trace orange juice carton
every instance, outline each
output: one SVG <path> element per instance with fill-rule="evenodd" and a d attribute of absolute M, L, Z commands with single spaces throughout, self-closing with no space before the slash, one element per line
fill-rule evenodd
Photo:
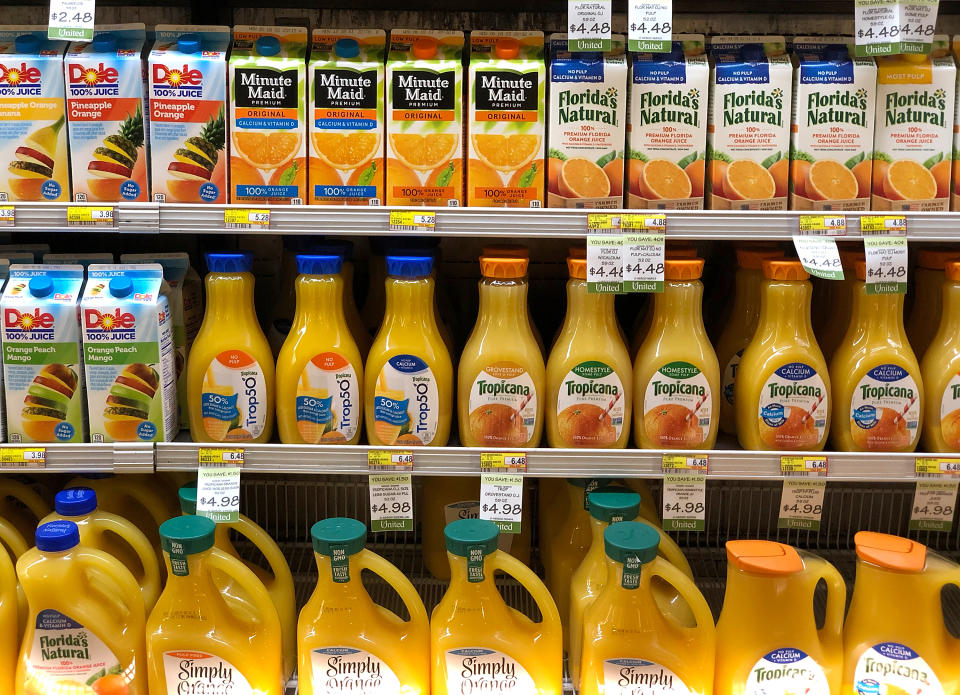
<path fill-rule="evenodd" d="M 225 26 L 188 26 L 160 25 L 156 28 L 156 39 L 148 59 L 152 198 L 154 202 L 227 203 L 227 158 L 225 148 L 226 120 L 226 58 L 230 40 L 230 28 Z"/>
<path fill-rule="evenodd" d="M 231 137 L 229 182 L 231 203 L 269 204 L 303 204 L 307 195 L 306 121 L 306 56 L 308 44 L 307 29 L 298 27 L 235 26 L 229 63 L 229 125 Z"/>
<path fill-rule="evenodd" d="M 144 24 L 136 23 L 100 26 L 92 42 L 72 42 L 67 52 L 64 65 L 73 195 L 76 202 L 145 202 L 149 200 L 147 139 L 149 111 L 146 107 L 143 53 L 146 37 Z"/>
<path fill-rule="evenodd" d="M 309 121 L 310 141 L 310 157 L 308 169 L 309 203 L 320 205 L 381 205 L 384 200 L 384 83 L 386 38 L 384 30 L 353 30 L 315 29 L 312 34 L 312 48 L 308 71 L 311 116 Z"/>
<path fill-rule="evenodd" d="M 706 200 L 710 209 L 735 209 L 786 210 L 787 206 L 792 78 L 792 63 L 787 55 L 784 36 L 718 36 L 710 40 L 711 96 L 708 112 Z"/>
<path fill-rule="evenodd" d="M 626 155 L 627 207 L 643 209 L 702 209 L 704 204 L 704 188 L 709 78 L 709 68 L 703 34 L 674 35 L 669 53 L 631 53 L 628 108 L 627 150 Z"/>
<path fill-rule="evenodd" d="M 63 58 L 68 42 L 48 40 L 45 28 L 37 26 L 0 26 L 0 162 L 5 163 L 7 176 L 0 178 L 0 201 L 65 201 L 70 201 L 69 171 L 65 117 L 65 96 L 63 76 Z"/>
<path fill-rule="evenodd" d="M 546 76 L 543 33 L 538 31 L 518 32 L 474 32 L 470 34 L 469 92 L 467 186 L 466 198 L 468 206 L 525 207 L 542 207 L 544 190 L 545 106 Z"/>
<path fill-rule="evenodd" d="M 462 32 L 394 29 L 391 33 L 386 69 L 387 132 L 386 155 L 386 199 L 388 205 L 425 206 L 458 206 L 464 203 L 464 166 L 462 101 L 462 57 L 464 40 Z"/>
<path fill-rule="evenodd" d="M 610 52 L 571 52 L 567 50 L 568 38 L 566 34 L 552 34 L 549 39 L 550 51 L 548 186 L 547 207 L 617 209 L 623 207 L 624 151 L 626 140 L 627 112 L 627 66 L 624 36 L 613 34 Z"/>
<path fill-rule="evenodd" d="M 878 72 L 873 162 L 872 210 L 947 211 L 950 207 L 950 198 L 956 82 L 957 69 L 953 57 L 949 55 L 949 42 L 947 36 L 934 36 L 931 55 L 891 55 L 877 57 Z"/>

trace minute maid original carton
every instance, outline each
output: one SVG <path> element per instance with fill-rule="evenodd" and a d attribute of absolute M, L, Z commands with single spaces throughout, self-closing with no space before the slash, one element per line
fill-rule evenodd
<path fill-rule="evenodd" d="M 81 316 L 91 442 L 135 441 L 170 441 L 179 431 L 178 423 L 172 318 L 167 299 L 160 292 L 164 269 L 158 264 L 129 265 L 95 264 L 90 266 L 81 304 Z"/>
<path fill-rule="evenodd" d="M 3 324 L 3 368 L 9 441 L 15 443 L 78 443 L 86 440 L 84 383 L 78 303 L 84 274 L 81 265 L 53 265 L 13 264 L 0 301 Z"/>

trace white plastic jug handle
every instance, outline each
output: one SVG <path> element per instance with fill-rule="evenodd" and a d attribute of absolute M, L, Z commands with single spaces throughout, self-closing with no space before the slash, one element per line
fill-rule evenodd
<path fill-rule="evenodd" d="M 704 647 L 714 648 L 715 638 L 715 625 L 713 615 L 704 597 L 696 585 L 685 573 L 663 558 L 658 556 L 649 566 L 651 577 L 655 576 L 660 578 L 675 589 L 683 600 L 687 602 L 696 621 L 696 626 L 683 626 L 670 616 L 664 616 L 670 625 L 679 630 L 689 633 L 698 632 L 704 641 Z"/>
<path fill-rule="evenodd" d="M 114 600 L 129 616 L 128 622 L 133 625 L 145 625 L 146 611 L 138 583 L 132 574 L 117 560 L 105 552 L 81 546 L 73 550 L 79 566 L 98 571 L 96 590 L 104 596 Z M 117 573 L 118 566 L 123 572 Z M 90 576 L 85 577 L 90 584 Z M 113 616 L 119 620 L 121 616 Z M 104 587 L 103 582 L 109 585 Z"/>
<path fill-rule="evenodd" d="M 281 645 L 281 631 L 279 615 L 265 587 L 256 575 L 240 561 L 215 547 L 210 550 L 206 558 L 207 565 L 211 568 L 221 571 L 235 581 L 251 600 L 251 607 L 257 609 L 262 608 L 260 618 L 257 622 L 256 630 L 258 635 L 262 635 L 270 642 L 277 645 Z M 245 622 L 238 615 L 234 612 L 234 618 L 241 622 Z"/>
<path fill-rule="evenodd" d="M 406 607 L 410 617 L 409 621 L 402 621 L 396 616 L 398 621 L 407 628 L 418 627 L 426 631 L 429 626 L 428 616 L 421 598 L 414 586 L 404 574 L 391 563 L 379 555 L 369 550 L 365 549 L 355 556 L 356 565 L 360 570 L 367 569 L 379 576 L 395 590 Z"/>
<path fill-rule="evenodd" d="M 535 623 L 522 614 L 518 613 L 520 617 L 532 624 L 555 626 L 558 630 L 561 624 L 558 610 L 552 597 L 535 573 L 519 560 L 504 551 L 498 550 L 488 556 L 488 569 L 492 572 L 500 570 L 516 579 L 535 601 L 541 614 L 541 623 Z"/>
<path fill-rule="evenodd" d="M 841 649 L 841 642 L 844 614 L 846 603 L 846 588 L 844 580 L 837 569 L 829 562 L 818 556 L 805 553 L 802 557 L 807 571 L 811 579 L 810 585 L 811 605 L 816 587 L 821 580 L 825 581 L 827 590 L 827 598 L 824 625 L 818 631 L 818 636 L 825 650 Z"/>
<path fill-rule="evenodd" d="M 151 610 L 158 598 L 162 589 L 159 563 L 153 546 L 143 533 L 129 522 L 122 518 L 110 513 L 100 511 L 96 517 L 92 517 L 88 522 L 92 528 L 96 529 L 101 533 L 105 531 L 112 532 L 128 544 L 138 558 L 143 569 L 143 577 L 136 577 L 140 583 L 140 590 L 142 594 L 147 613 Z"/>

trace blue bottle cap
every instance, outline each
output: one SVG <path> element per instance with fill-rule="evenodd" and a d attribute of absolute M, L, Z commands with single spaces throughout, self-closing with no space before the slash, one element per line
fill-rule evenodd
<path fill-rule="evenodd" d="M 62 516 L 72 517 L 85 515 L 97 510 L 97 498 L 94 490 L 87 487 L 75 487 L 62 490 L 55 495 L 55 511 Z"/>
<path fill-rule="evenodd" d="M 303 254 L 296 257 L 298 269 L 299 273 L 310 275 L 334 275 L 339 273 L 341 269 L 343 260 L 340 255 Z"/>
<path fill-rule="evenodd" d="M 182 34 L 178 39 L 177 46 L 179 52 L 187 54 L 192 54 L 199 53 L 201 49 L 201 44 L 202 40 L 200 35 L 193 33 Z"/>
<path fill-rule="evenodd" d="M 53 282 L 51 278 L 44 276 L 37 276 L 30 278 L 28 284 L 28 290 L 32 296 L 40 298 L 49 296 L 53 289 Z"/>
<path fill-rule="evenodd" d="M 258 55 L 265 56 L 273 56 L 278 54 L 280 50 L 280 42 L 278 38 L 273 36 L 262 36 L 257 39 L 255 43 L 255 50 Z"/>
<path fill-rule="evenodd" d="M 110 33 L 101 33 L 94 36 L 92 44 L 95 52 L 114 52 L 117 47 L 117 37 Z"/>
<path fill-rule="evenodd" d="M 432 270 L 433 260 L 430 256 L 414 255 L 391 255 L 386 257 L 387 271 L 389 275 L 401 277 L 425 277 L 430 275 Z"/>
<path fill-rule="evenodd" d="M 340 38 L 334 45 L 334 52 L 337 57 L 345 59 L 351 59 L 356 57 L 360 54 L 359 44 L 355 39 L 349 38 Z"/>
<path fill-rule="evenodd" d="M 253 255 L 249 252 L 237 252 L 235 253 L 207 253 L 206 256 L 207 267 L 209 272 L 251 272 L 253 261 Z"/>
<path fill-rule="evenodd" d="M 68 550 L 79 545 L 79 530 L 75 522 L 64 520 L 59 520 L 39 525 L 35 537 L 36 546 L 40 551 L 49 552 L 59 552 Z"/>
<path fill-rule="evenodd" d="M 17 53 L 26 54 L 35 54 L 39 52 L 41 45 L 40 39 L 35 34 L 23 34 L 15 37 L 15 49 Z"/>
<path fill-rule="evenodd" d="M 110 293 L 113 297 L 122 298 L 129 296 L 133 289 L 133 283 L 129 278 L 123 277 L 115 277 L 110 279 L 109 286 L 108 285 Z"/>

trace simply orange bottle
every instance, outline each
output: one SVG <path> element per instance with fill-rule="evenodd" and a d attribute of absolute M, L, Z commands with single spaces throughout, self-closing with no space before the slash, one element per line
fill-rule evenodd
<path fill-rule="evenodd" d="M 12 693 L 14 689 L 18 652 L 20 644 L 18 583 L 13 560 L 6 549 L 0 544 L 0 634 L 6 635 L 0 647 L 0 688 L 4 692 Z"/>
<path fill-rule="evenodd" d="M 949 262 L 945 269 L 946 276 L 942 291 L 942 313 L 938 330 L 926 351 L 921 362 L 922 381 L 927 393 L 924 405 L 922 435 L 924 451 L 933 452 L 960 452 L 960 262 Z"/>
<path fill-rule="evenodd" d="M 922 249 L 917 254 L 912 293 L 912 306 L 906 321 L 906 330 L 910 344 L 918 358 L 922 359 L 928 346 L 936 333 L 942 310 L 942 289 L 945 278 L 945 267 L 949 262 L 960 261 L 960 249 Z"/>

